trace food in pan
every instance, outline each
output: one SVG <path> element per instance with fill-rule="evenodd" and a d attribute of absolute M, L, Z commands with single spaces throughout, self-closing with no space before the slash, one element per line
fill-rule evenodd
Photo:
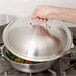
<path fill-rule="evenodd" d="M 16 62 L 17 62 L 25 64 L 35 64 L 40 63 L 42 62 L 37 62 L 26 60 L 23 59 L 16 56 L 9 51 L 7 52 L 6 53 L 7 57 L 12 60 Z"/>

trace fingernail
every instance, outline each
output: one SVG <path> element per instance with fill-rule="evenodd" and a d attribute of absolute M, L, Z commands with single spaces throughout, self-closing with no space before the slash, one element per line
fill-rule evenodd
<path fill-rule="evenodd" d="M 41 18 L 37 16 L 36 18 L 40 19 Z"/>
<path fill-rule="evenodd" d="M 47 20 L 49 19 L 45 18 L 46 21 L 49 21 Z"/>
<path fill-rule="evenodd" d="M 41 19 L 38 18 L 34 18 L 38 21 Z"/>
<path fill-rule="evenodd" d="M 43 22 L 45 20 L 42 18 L 40 18 L 40 21 Z"/>

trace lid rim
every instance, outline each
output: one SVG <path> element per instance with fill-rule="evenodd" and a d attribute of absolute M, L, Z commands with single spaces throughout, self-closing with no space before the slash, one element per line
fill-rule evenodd
<path fill-rule="evenodd" d="M 4 31 L 3 31 L 3 41 L 6 48 L 12 53 L 15 55 L 23 59 L 30 60 L 30 61 L 39 61 L 39 62 L 43 62 L 43 61 L 51 61 L 60 58 L 61 56 L 63 56 L 64 53 L 69 50 L 66 50 L 67 47 L 69 47 L 70 50 L 70 47 L 72 42 L 72 37 L 70 33 L 70 30 L 67 27 L 61 26 L 62 27 L 66 28 L 64 31 L 69 32 L 67 33 L 68 40 L 67 43 L 64 49 L 63 50 L 59 55 L 56 55 L 56 56 L 46 56 L 46 57 L 32 57 L 31 58 L 26 56 L 22 56 L 22 54 L 21 55 L 16 52 L 14 52 L 15 50 L 13 48 L 11 48 L 11 46 L 8 41 L 7 35 L 8 35 L 8 30 L 11 24 L 12 25 L 12 23 L 9 24 L 8 26 L 6 26 L 6 28 L 4 29 Z M 69 43 L 69 46 L 68 46 Z M 69 39 L 69 38 L 71 38 Z M 13 50 L 14 50 L 14 51 Z"/>

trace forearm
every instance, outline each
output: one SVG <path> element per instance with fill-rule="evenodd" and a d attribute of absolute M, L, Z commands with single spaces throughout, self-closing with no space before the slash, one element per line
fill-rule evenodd
<path fill-rule="evenodd" d="M 76 23 L 76 9 L 66 8 L 58 8 L 57 14 L 55 16 L 56 19 L 58 19 L 69 22 L 74 23 Z"/>

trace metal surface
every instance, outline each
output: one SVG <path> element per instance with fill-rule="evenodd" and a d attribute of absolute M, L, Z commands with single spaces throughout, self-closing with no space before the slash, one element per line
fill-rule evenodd
<path fill-rule="evenodd" d="M 46 70 L 50 67 L 51 67 L 51 66 L 53 63 L 53 61 L 43 62 L 44 63 L 31 64 L 24 64 L 16 62 L 11 60 L 7 57 L 6 52 L 8 52 L 8 50 L 4 47 L 2 51 L 1 49 L 2 53 L 2 56 L 11 63 L 14 68 L 20 71 L 29 73 L 33 73 L 40 72 Z"/>
<path fill-rule="evenodd" d="M 8 64 L 7 66 L 1 66 L 7 69 L 6 71 L 4 70 L 3 69 L 3 74 L 1 71 L 0 76 L 31 76 L 29 75 L 34 76 L 54 76 L 56 74 L 56 76 L 76 76 L 76 68 L 75 70 L 73 66 L 70 70 L 69 68 L 71 66 L 70 63 L 71 60 L 70 59 L 71 57 L 76 58 L 74 57 L 73 57 L 72 53 L 71 55 L 69 54 L 66 55 L 58 60 L 50 67 L 48 67 L 56 73 L 53 75 L 53 73 L 51 73 L 47 70 L 41 72 L 35 73 L 24 73 L 17 70 L 11 67 L 12 66 Z M 3 59 L 1 58 L 3 57 L 0 57 L 2 61 L 1 62 L 3 61 L 6 65 L 8 63 Z M 69 69 L 69 71 L 66 72 L 67 69 Z M 10 69 L 6 68 L 9 67 L 10 67 Z M 74 52 L 75 50 L 76 48 L 74 48 Z M 72 48 L 72 52 L 73 54 L 73 50 Z M 75 51 L 74 53 L 76 53 Z M 69 61 L 68 59 L 69 57 Z M 0 70 L 2 70 L 1 68 Z M 0 64 L 1 64 L 1 63 L 0 62 Z M 8 66 L 8 65 L 9 65 L 10 66 Z M 74 55 L 74 56 L 75 56 L 75 55 Z"/>
<path fill-rule="evenodd" d="M 71 64 L 70 64 L 71 58 L 73 60 L 73 58 L 76 59 L 76 55 L 75 54 L 76 54 L 76 47 L 74 47 L 73 49 L 70 50 L 72 53 L 70 53 L 66 55 L 63 57 L 57 60 L 51 67 L 48 67 L 56 73 L 56 76 L 76 76 L 76 69 L 74 69 L 75 67 L 72 67 L 71 69 L 68 68 L 71 67 Z M 42 72 L 38 72 L 38 73 L 23 73 L 23 72 L 21 72 L 11 67 L 11 65 L 8 64 L 7 66 L 1 66 L 7 69 L 6 71 L 5 70 L 4 71 L 0 73 L 0 76 L 30 76 L 31 75 L 31 76 L 54 76 L 53 73 L 51 73 L 48 70 L 42 71 Z M 6 64 L 8 63 L 0 56 L 0 59 L 3 60 L 1 61 L 2 62 L 2 61 Z M 68 72 L 65 72 L 65 70 L 69 69 Z M 10 67 L 10 69 L 8 69 Z M 1 71 L 2 69 L 0 69 Z M 1 63 L 0 63 L 1 64 Z M 8 67 L 8 68 L 7 67 Z"/>
<path fill-rule="evenodd" d="M 72 67 L 72 68 L 67 71 L 69 72 L 65 72 L 65 70 L 69 68 L 71 66 L 70 61 L 74 59 L 75 61 L 76 57 L 76 45 L 74 48 L 69 51 L 73 51 L 72 52 L 71 54 L 68 54 L 61 58 L 56 62 L 52 65 L 51 70 L 52 70 L 57 73 L 55 74 L 58 76 L 76 76 L 76 71 L 75 67 Z M 0 62 L 1 60 L 0 65 L 2 65 L 4 66 L 0 66 L 0 76 L 55 76 L 47 70 L 43 71 L 44 72 L 32 73 L 34 74 L 30 73 L 24 73 L 17 70 L 12 67 L 10 67 L 12 66 L 8 64 L 10 63 L 7 63 L 5 59 L 3 59 L 0 55 Z M 74 41 L 73 41 L 75 45 L 76 43 L 75 39 L 76 41 L 76 28 L 71 28 L 69 29 L 73 32 L 74 36 Z M 5 69 L 7 70 L 3 70 L 3 71 L 2 73 L 2 69 Z M 1 46 L 2 46 L 2 45 L 1 44 Z M 3 63 L 4 63 L 5 64 L 3 64 Z M 3 67 L 4 68 L 2 68 L 2 67 Z M 50 67 L 49 66 L 49 68 L 50 68 Z M 9 68 L 11 69 L 8 69 Z"/>
<path fill-rule="evenodd" d="M 47 28 L 45 24 L 37 23 L 34 21 L 32 21 L 32 23 L 33 24 L 31 25 L 27 23 L 30 22 L 31 22 L 30 20 L 25 18 L 26 19 L 20 19 L 12 25 L 10 23 L 5 29 L 3 35 L 3 40 L 5 45 L 9 51 L 10 51 L 17 56 L 27 60 L 35 61 L 39 61 L 40 62 L 54 60 L 64 55 L 65 52 L 71 48 L 72 44 L 72 37 L 69 29 L 66 27 L 60 25 L 58 26 L 52 25 L 54 26 L 49 25 L 48 27 L 49 21 L 47 24 Z M 39 24 L 46 29 L 46 27 L 49 32 L 51 36 L 51 37 L 55 37 L 59 39 L 60 43 L 61 44 L 56 43 L 56 41 L 54 38 L 50 38 L 46 36 L 47 37 L 43 36 L 42 37 L 43 33 L 40 37 L 36 32 L 40 33 L 38 32 L 40 28 L 34 31 L 32 29 L 32 25 L 34 25 L 35 25 L 36 28 L 38 26 L 39 28 Z M 55 40 L 55 44 L 54 41 Z"/>
<path fill-rule="evenodd" d="M 2 37 L 4 29 L 7 25 L 16 19 L 16 17 L 8 15 L 0 15 L 0 44 L 3 44 L 3 40 Z"/>

